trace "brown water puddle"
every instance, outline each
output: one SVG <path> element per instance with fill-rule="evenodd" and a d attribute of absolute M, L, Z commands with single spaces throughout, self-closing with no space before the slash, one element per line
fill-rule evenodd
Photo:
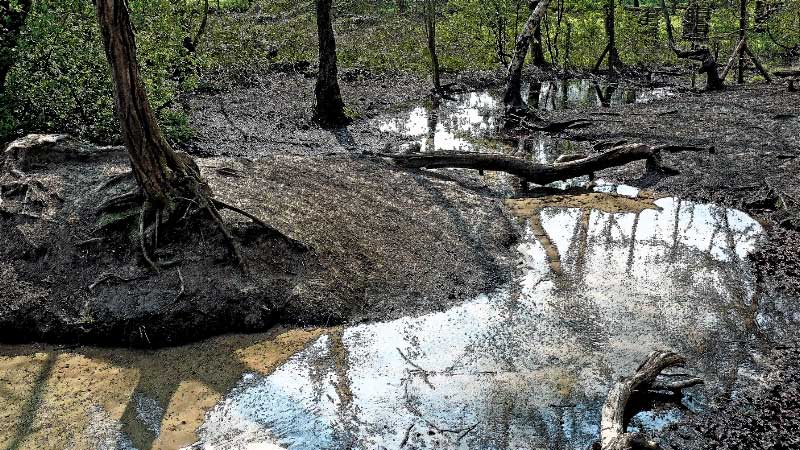
<path fill-rule="evenodd" d="M 268 374 L 325 332 L 319 329 L 307 330 L 298 329 L 244 336 L 225 336 L 186 346 L 155 351 L 91 348 L 65 349 L 49 346 L 0 346 L 0 449 L 112 449 L 116 448 L 175 449 L 190 445 L 197 440 L 195 430 L 201 425 L 204 415 L 240 380 L 243 373 Z"/>

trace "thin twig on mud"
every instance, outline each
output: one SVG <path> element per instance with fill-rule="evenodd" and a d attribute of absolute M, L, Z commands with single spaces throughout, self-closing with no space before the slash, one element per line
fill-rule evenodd
<path fill-rule="evenodd" d="M 306 244 L 296 240 L 282 233 L 256 216 L 240 208 L 216 199 L 212 200 L 218 210 L 224 210 L 226 209 L 239 214 L 251 220 L 255 223 L 263 228 L 280 236 L 293 245 L 306 250 L 310 250 L 310 247 Z"/>
<path fill-rule="evenodd" d="M 103 242 L 104 238 L 100 237 L 96 237 L 94 238 L 90 238 L 79 242 L 74 245 L 77 247 L 81 247 L 90 245 Z"/>
<path fill-rule="evenodd" d="M 181 268 L 177 268 L 177 273 L 179 278 L 180 284 L 180 290 L 175 299 L 176 300 L 178 300 L 185 292 L 185 287 L 184 278 L 180 269 Z"/>
<path fill-rule="evenodd" d="M 117 280 L 120 282 L 130 282 L 140 280 L 146 277 L 140 275 L 132 277 L 123 277 L 117 274 L 111 273 L 103 273 L 99 278 L 90 285 L 88 287 L 89 290 L 92 291 L 99 285 L 105 282 L 112 280 Z"/>

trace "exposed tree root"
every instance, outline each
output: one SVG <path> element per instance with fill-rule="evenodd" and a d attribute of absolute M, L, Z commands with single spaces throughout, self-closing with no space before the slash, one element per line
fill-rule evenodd
<path fill-rule="evenodd" d="M 150 268 L 156 273 L 159 273 L 159 268 L 157 264 L 149 257 L 145 241 L 145 220 L 147 209 L 147 202 L 145 201 L 141 207 L 141 210 L 139 218 L 139 243 L 143 258 L 147 263 Z"/>
<path fill-rule="evenodd" d="M 285 235 L 256 216 L 244 210 L 214 198 L 206 191 L 197 192 L 189 196 L 175 196 L 171 206 L 159 207 L 152 204 L 139 187 L 131 190 L 109 198 L 101 203 L 97 209 L 98 215 L 111 217 L 101 219 L 101 228 L 128 223 L 137 217 L 135 240 L 146 264 L 155 273 L 166 267 L 175 265 L 174 262 L 163 262 L 152 256 L 160 244 L 159 236 L 161 227 L 187 220 L 197 220 L 199 214 L 210 219 L 222 236 L 241 269 L 247 274 L 247 264 L 240 247 L 221 215 L 220 210 L 226 209 L 246 217 L 271 234 L 281 238 L 291 245 L 309 251 L 308 246 Z M 130 175 L 126 173 L 114 177 L 114 185 Z M 101 186 L 109 186 L 108 182 Z"/>
<path fill-rule="evenodd" d="M 303 250 L 310 250 L 310 246 L 285 235 L 256 216 L 244 210 L 219 200 L 214 199 L 212 201 L 215 207 L 219 210 L 224 210 L 226 209 L 239 214 L 251 220 L 259 226 L 280 237 L 288 243 Z"/>
<path fill-rule="evenodd" d="M 499 154 L 452 152 L 444 152 L 390 156 L 397 165 L 406 168 L 459 168 L 505 172 L 519 177 L 528 182 L 542 185 L 592 174 L 597 171 L 626 164 L 638 160 L 647 160 L 647 171 L 660 171 L 664 173 L 675 173 L 674 169 L 665 168 L 661 161 L 661 153 L 665 151 L 671 152 L 684 151 L 705 151 L 714 152 L 713 147 L 708 148 L 670 145 L 660 146 L 650 146 L 642 144 L 629 144 L 614 147 L 603 153 L 572 161 L 550 164 L 538 164 L 521 158 Z"/>
<path fill-rule="evenodd" d="M 99 205 L 97 209 L 99 213 L 103 213 L 128 207 L 135 203 L 139 203 L 143 197 L 143 192 L 137 188 L 112 197 L 105 200 Z"/>
<path fill-rule="evenodd" d="M 532 111 L 528 111 L 523 114 L 512 112 L 508 112 L 505 117 L 506 121 L 506 127 L 521 127 L 531 131 L 540 131 L 554 133 L 558 133 L 570 129 L 584 127 L 591 125 L 592 121 L 587 119 L 577 119 L 565 121 L 559 121 L 546 123 L 542 125 L 531 122 L 529 119 L 535 119 L 539 120 Z"/>
<path fill-rule="evenodd" d="M 96 190 L 98 192 L 108 189 L 116 185 L 121 182 L 129 179 L 133 179 L 134 177 L 133 171 L 130 170 L 111 177 L 106 181 L 99 186 Z"/>
<path fill-rule="evenodd" d="M 114 281 L 122 283 L 132 282 L 145 278 L 141 275 L 129 277 L 124 277 L 120 275 L 112 273 L 103 273 L 92 284 L 88 286 L 88 290 L 92 291 L 99 285 L 108 282 Z"/>
<path fill-rule="evenodd" d="M 652 396 L 668 390 L 680 398 L 680 390 L 702 383 L 702 379 L 680 375 L 683 379 L 667 381 L 657 379 L 666 368 L 685 365 L 685 358 L 672 352 L 656 351 L 648 356 L 633 375 L 622 379 L 611 389 L 603 406 L 601 417 L 601 449 L 606 450 L 659 449 L 659 445 L 640 432 L 634 433 L 627 432 L 627 421 L 633 412 L 628 410 L 631 403 L 636 396 Z"/>
<path fill-rule="evenodd" d="M 218 209 L 214 206 L 213 201 L 209 201 L 203 201 L 204 207 L 219 230 L 225 238 L 241 269 L 245 272 L 247 272 L 246 262 L 242 255 L 238 245 L 225 224 L 224 220 L 220 214 Z"/>

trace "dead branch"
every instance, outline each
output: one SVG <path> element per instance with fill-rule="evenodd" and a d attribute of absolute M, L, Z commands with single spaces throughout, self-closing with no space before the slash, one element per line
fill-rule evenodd
<path fill-rule="evenodd" d="M 663 170 L 660 160 L 662 151 L 708 151 L 713 153 L 713 148 L 702 148 L 685 146 L 650 146 L 643 144 L 629 144 L 614 147 L 603 153 L 572 161 L 550 164 L 539 164 L 521 158 L 499 154 L 455 152 L 441 152 L 424 154 L 394 155 L 389 157 L 400 167 L 418 169 L 457 168 L 504 172 L 517 176 L 530 183 L 544 185 L 557 181 L 570 179 L 591 174 L 604 169 L 620 166 L 639 160 L 648 161 L 648 170 Z"/>
<path fill-rule="evenodd" d="M 627 409 L 635 395 L 649 395 L 656 391 L 662 391 L 667 390 L 677 392 L 684 388 L 703 383 L 700 379 L 693 377 L 683 380 L 667 381 L 656 380 L 664 370 L 671 367 L 682 366 L 685 362 L 685 358 L 675 353 L 662 351 L 655 351 L 650 354 L 633 375 L 622 379 L 611 389 L 603 406 L 601 416 L 601 449 L 606 450 L 658 449 L 659 445 L 640 432 L 634 433 L 627 433 L 626 419 L 629 415 Z"/>
<path fill-rule="evenodd" d="M 678 47 L 674 38 L 670 17 L 669 13 L 664 0 L 660 0 L 660 6 L 666 23 L 667 39 L 668 46 L 675 54 L 678 58 L 694 60 L 700 62 L 700 67 L 698 73 L 706 73 L 707 77 L 707 90 L 718 90 L 724 88 L 724 77 L 720 77 L 718 70 L 718 65 L 715 57 L 709 48 L 705 47 L 699 47 L 687 50 L 682 49 Z"/>
<path fill-rule="evenodd" d="M 591 125 L 592 121 L 585 119 L 576 119 L 565 121 L 561 121 L 551 122 L 544 125 L 538 125 L 531 123 L 520 116 L 513 117 L 510 113 L 508 117 L 520 119 L 520 126 L 531 131 L 540 131 L 554 133 L 561 132 L 570 129 L 584 127 Z"/>

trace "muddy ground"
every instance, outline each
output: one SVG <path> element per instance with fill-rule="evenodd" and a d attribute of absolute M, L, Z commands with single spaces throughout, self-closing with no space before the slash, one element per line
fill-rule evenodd
<path fill-rule="evenodd" d="M 43 146 L 42 154 L 52 154 L 54 147 L 67 147 L 67 160 L 49 161 L 30 158 L 23 179 L 6 179 L 1 221 L 4 239 L 0 245 L 0 338 L 8 343 L 35 340 L 113 345 L 155 346 L 176 344 L 224 332 L 263 330 L 278 322 L 311 325 L 329 325 L 351 321 L 384 319 L 443 308 L 500 286 L 510 274 L 510 250 L 518 231 L 498 199 L 449 181 L 400 170 L 385 163 L 350 155 L 301 157 L 289 155 L 266 155 L 258 160 L 216 157 L 198 159 L 201 170 L 218 197 L 266 220 L 283 233 L 311 247 L 304 251 L 231 214 L 227 218 L 244 251 L 250 274 L 244 274 L 232 260 L 219 232 L 200 218 L 189 218 L 175 231 L 164 237 L 155 258 L 181 263 L 153 275 L 141 259 L 136 230 L 136 211 L 117 211 L 118 216 L 131 215 L 127 228 L 104 227 L 95 210 L 105 199 L 131 188 L 130 181 L 104 187 L 109 178 L 126 170 L 127 158 L 119 148 L 99 149 L 66 140 Z M 97 154 L 80 156 L 83 150 Z M 20 183 L 27 188 L 12 191 Z"/>
<path fill-rule="evenodd" d="M 677 95 L 646 103 L 607 108 L 602 107 L 538 113 L 546 120 L 590 119 L 590 126 L 565 132 L 562 137 L 594 143 L 627 141 L 654 144 L 682 144 L 715 147 L 715 153 L 682 153 L 665 155 L 665 164 L 680 171 L 677 176 L 647 176 L 641 163 L 599 172 L 600 177 L 668 195 L 723 204 L 746 211 L 761 221 L 767 233 L 752 258 L 764 293 L 791 303 L 800 295 L 800 193 L 798 178 L 800 171 L 800 93 L 788 93 L 784 85 L 772 84 L 732 86 L 722 92 L 699 92 L 680 88 Z M 425 82 L 411 78 L 376 84 L 371 80 L 342 83 L 346 101 L 363 115 L 346 130 L 332 133 L 316 129 L 308 123 L 310 98 L 296 95 L 297 89 L 311 93 L 312 82 L 307 78 L 279 75 L 262 86 L 238 89 L 231 97 L 196 96 L 190 102 L 195 124 L 202 130 L 194 150 L 202 154 L 268 155 L 276 152 L 309 155 L 371 151 L 395 151 L 400 146 L 395 137 L 378 134 L 368 119 L 421 103 L 427 93 Z M 727 406 L 676 425 L 667 436 L 672 448 L 792 448 L 798 432 L 795 367 L 797 335 L 789 326 L 775 344 L 789 346 L 774 353 L 773 372 L 746 392 L 738 392 Z M 484 191 L 489 198 L 499 193 L 474 173 L 466 171 L 445 171 Z M 484 89 L 492 86 L 491 77 L 479 76 L 461 81 L 463 89 Z M 302 118 L 296 126 L 277 117 Z M 438 175 L 426 175 L 435 180 Z"/>
<path fill-rule="evenodd" d="M 654 144 L 678 144 L 715 147 L 715 153 L 679 153 L 664 156 L 666 164 L 680 172 L 677 176 L 663 177 L 646 176 L 643 163 L 602 171 L 598 177 L 693 200 L 715 202 L 743 210 L 764 221 L 769 236 L 754 257 L 758 262 L 759 273 L 782 291 L 797 297 L 800 293 L 800 187 L 797 182 L 800 171 L 800 94 L 787 92 L 786 86 L 780 83 L 731 86 L 721 92 L 704 92 L 686 87 L 684 81 L 678 79 L 673 95 L 644 103 L 607 107 L 596 107 L 536 112 L 545 121 L 589 120 L 591 125 L 562 133 L 565 139 L 585 140 L 592 144 L 627 141 Z M 319 129 L 310 121 L 314 78 L 298 73 L 276 73 L 251 86 L 234 88 L 226 94 L 198 94 L 187 100 L 186 106 L 199 133 L 189 151 L 197 155 L 215 155 L 257 157 L 274 154 L 319 155 L 401 151 L 404 137 L 378 132 L 373 119 L 397 113 L 423 103 L 429 94 L 428 81 L 413 76 L 391 77 L 371 74 L 363 70 L 344 73 L 341 87 L 347 104 L 358 118 L 347 128 L 331 131 Z M 451 77 L 456 91 L 498 90 L 502 83 L 502 73 L 471 73 Z M 450 170 L 474 186 L 496 195 L 505 194 L 471 171 Z M 514 142 L 526 138 L 527 133 L 498 131 L 496 138 Z M 531 79 L 547 80 L 556 76 L 545 73 L 530 73 Z M 649 81 L 637 78 L 623 81 L 633 85 L 648 86 Z"/>
<path fill-rule="evenodd" d="M 264 330 L 276 322 L 324 325 L 388 319 L 443 309 L 502 285 L 514 275 L 512 248 L 521 230 L 502 203 L 509 191 L 472 171 L 448 170 L 433 172 L 400 170 L 372 153 L 400 151 L 404 139 L 378 131 L 373 119 L 421 104 L 429 93 L 426 80 L 411 76 L 376 76 L 362 71 L 343 74 L 342 91 L 356 119 L 346 130 L 321 130 L 310 121 L 314 80 L 301 72 L 267 74 L 256 83 L 220 92 L 198 93 L 184 100 L 198 137 L 185 149 L 194 155 L 219 198 L 251 211 L 283 233 L 310 246 L 307 251 L 261 231 L 239 216 L 225 213 L 255 273 L 248 278 L 238 271 L 214 227 L 188 223 L 174 235 L 157 256 L 183 263 L 156 276 L 147 273 L 136 248 L 120 230 L 98 231 L 95 208 L 107 196 L 124 191 L 125 183 L 102 189 L 109 176 L 125 171 L 126 161 L 121 149 L 89 150 L 94 156 L 35 161 L 25 170 L 30 193 L 5 191 L 0 211 L 0 229 L 6 238 L 0 244 L 0 337 L 8 343 L 35 340 L 113 345 L 155 346 L 173 344 L 224 332 Z M 666 155 L 665 163 L 681 172 L 674 177 L 644 176 L 643 163 L 602 171 L 600 177 L 668 195 L 720 203 L 745 210 L 763 222 L 768 235 L 754 257 L 765 291 L 792 301 L 800 292 L 797 172 L 800 167 L 800 94 L 790 94 L 779 85 L 750 85 L 713 93 L 682 91 L 678 95 L 642 104 L 539 113 L 546 120 L 590 119 L 590 126 L 565 132 L 563 137 L 594 142 L 622 141 L 661 144 L 713 145 L 717 152 Z M 752 435 L 758 427 L 766 429 L 764 439 L 778 439 L 788 430 L 770 425 L 771 396 L 787 397 L 773 388 L 789 384 L 791 372 L 776 370 L 770 381 L 730 404 L 731 414 L 753 415 Z M 701 435 L 727 436 L 737 422 L 725 423 L 704 414 L 692 428 Z M 481 90 L 497 86 L 497 74 L 474 74 L 454 80 L 461 90 Z M 781 353 L 775 357 L 775 367 L 789 367 L 793 359 Z M 512 142 L 525 136 L 498 132 L 503 140 Z M 786 331 L 784 344 L 793 346 L 797 334 Z M 787 413 L 797 410 L 789 400 L 781 402 Z M 676 436 L 692 434 L 678 429 Z"/>

